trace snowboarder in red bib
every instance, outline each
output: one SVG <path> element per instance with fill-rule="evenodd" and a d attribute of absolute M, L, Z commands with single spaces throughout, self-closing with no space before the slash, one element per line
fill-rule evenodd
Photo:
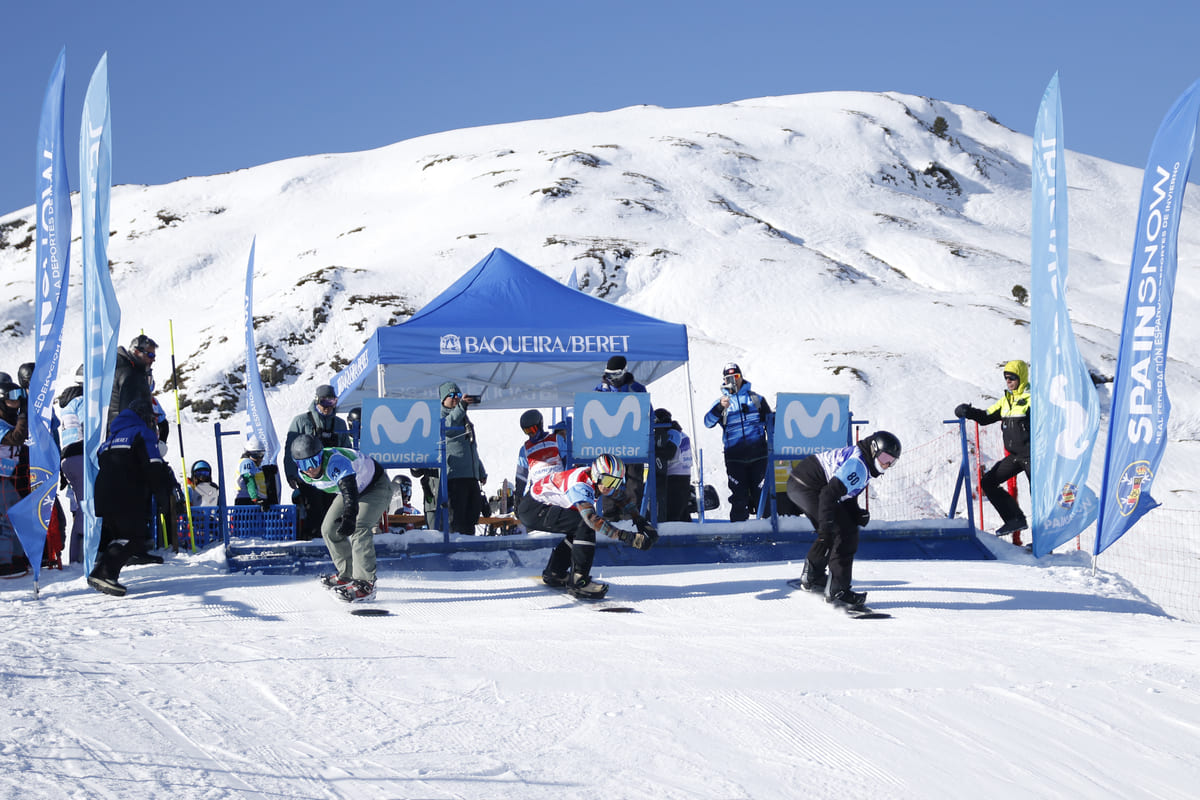
<path fill-rule="evenodd" d="M 591 580 L 590 573 L 595 554 L 596 533 L 601 533 L 642 550 L 649 549 L 658 538 L 658 532 L 637 511 L 624 489 L 626 468 L 621 459 L 609 454 L 601 454 L 591 465 L 553 472 L 536 481 L 521 500 L 517 516 L 528 530 L 539 530 L 566 534 L 555 548 L 543 573 L 543 580 L 547 585 L 566 588 L 574 596 L 589 599 L 602 598 L 609 585 Z M 625 507 L 637 526 L 636 533 L 617 528 L 597 513 L 597 494 L 604 497 L 612 496 L 629 500 Z"/>

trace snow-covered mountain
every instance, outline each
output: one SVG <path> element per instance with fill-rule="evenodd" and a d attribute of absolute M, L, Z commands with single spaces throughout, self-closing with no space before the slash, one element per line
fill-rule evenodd
<path fill-rule="evenodd" d="M 935 435 L 957 402 L 984 404 L 1001 391 L 1000 364 L 1029 354 L 1030 139 L 972 108 L 908 95 L 844 92 L 755 99 L 706 108 L 670 109 L 647 107 L 455 131 L 413 139 L 368 152 L 307 157 L 161 186 L 114 187 L 108 257 L 123 316 L 122 343 L 144 329 L 167 350 L 172 324 L 185 421 L 196 426 L 243 413 L 242 288 L 250 242 L 257 235 L 255 309 L 259 357 L 276 426 L 282 431 L 322 383 L 354 356 L 375 327 L 404 320 L 493 248 L 501 247 L 561 281 L 576 273 L 580 289 L 633 309 L 689 326 L 695 406 L 705 408 L 717 395 L 721 364 L 736 360 L 759 392 L 810 391 L 849 393 L 855 414 L 917 443 Z M 1081 351 L 1094 375 L 1112 379 L 1135 223 L 1141 171 L 1069 152 L 1071 274 L 1069 301 Z M 1200 472 L 1199 324 L 1188 312 L 1200 289 L 1190 277 L 1200 259 L 1195 196 L 1186 198 L 1168 384 L 1173 402 L 1171 438 L 1155 495 L 1170 505 L 1194 506 L 1189 477 Z M 32 359 L 33 207 L 0 216 L 0 316 L 0 370 Z M 479 419 L 484 458 L 508 472 L 520 434 L 512 412 Z M 63 375 L 72 375 L 80 353 L 78 201 Z M 688 386 L 680 373 L 650 386 L 657 404 L 684 410 Z M 695 437 L 719 470 L 719 437 L 701 428 Z M 134 158 L 116 134 L 113 161 Z M 168 388 L 169 364 L 160 358 L 157 381 Z M 1107 415 L 1108 384 L 1101 384 L 1101 404 Z M 203 436 L 188 453 L 206 454 Z"/>

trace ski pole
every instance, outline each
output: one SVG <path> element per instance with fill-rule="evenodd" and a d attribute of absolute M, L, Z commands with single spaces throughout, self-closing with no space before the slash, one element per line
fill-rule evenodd
<path fill-rule="evenodd" d="M 172 386 L 175 400 L 175 409 L 181 461 L 185 486 L 188 481 L 187 464 L 184 452 L 184 446 L 179 397 L 174 343 L 173 338 L 173 320 L 169 320 L 169 334 L 171 357 Z M 188 525 L 188 533 L 192 553 L 197 552 L 196 541 L 190 498 L 190 492 L 184 491 L 184 500 Z"/>

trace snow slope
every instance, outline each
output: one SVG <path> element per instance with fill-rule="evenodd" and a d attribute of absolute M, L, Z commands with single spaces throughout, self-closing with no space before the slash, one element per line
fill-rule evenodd
<path fill-rule="evenodd" d="M 1 673 L 0 798 L 355 798 L 652 798 L 656 800 L 835 798 L 1060 798 L 1192 798 L 1200 781 L 1200 635 L 1195 625 L 1170 619 L 1117 577 L 1091 573 L 1077 554 L 1051 556 L 1042 565 L 1002 544 L 996 562 L 859 562 L 855 580 L 893 620 L 856 621 L 784 586 L 799 564 L 608 568 L 612 599 L 631 602 L 640 614 L 600 614 L 528 579 L 541 566 L 484 573 L 383 573 L 378 602 L 391 617 L 353 618 L 309 577 L 226 575 L 215 555 L 169 556 L 166 565 L 128 568 L 129 597 L 117 600 L 89 590 L 76 567 L 51 576 L 39 602 L 23 590 L 0 587 Z"/>
<path fill-rule="evenodd" d="M 906 443 L 926 442 L 960 401 L 984 405 L 1001 391 L 1000 364 L 1029 354 L 1028 308 L 1013 296 L 1029 288 L 1030 140 L 974 109 L 910 95 L 837 92 L 756 99 L 703 108 L 647 107 L 446 132 L 366 152 L 300 158 L 161 186 L 120 186 L 113 191 L 109 256 L 123 315 L 122 343 L 144 330 L 165 344 L 173 322 L 185 423 L 202 425 L 188 438 L 190 457 L 212 457 L 211 422 L 243 423 L 242 285 L 251 238 L 256 237 L 255 333 L 275 424 L 280 431 L 359 349 L 375 326 L 404 320 L 497 245 L 564 282 L 573 271 L 584 290 L 645 313 L 689 325 L 695 407 L 705 409 L 718 395 L 720 365 L 736 360 L 755 387 L 770 399 L 783 390 L 846 393 L 856 416 L 897 432 Z M 1071 276 L 1069 299 L 1082 354 L 1095 374 L 1111 379 L 1131 253 L 1140 171 L 1070 152 Z M 1200 505 L 1190 476 L 1200 473 L 1200 320 L 1186 313 L 1200 294 L 1194 275 L 1200 245 L 1194 194 L 1185 199 L 1169 381 L 1174 406 L 1170 445 L 1156 484 L 1159 500 L 1188 508 Z M 0 217 L 0 317 L 11 320 L 0 332 L 0 369 L 10 369 L 32 357 L 32 207 Z M 510 471 L 521 436 L 514 412 L 484 412 L 477 412 L 482 452 L 493 476 Z M 657 402 L 685 417 L 689 388 L 681 371 L 650 386 Z M 80 353 L 78 269 L 74 270 L 63 374 L 72 375 Z M 720 480 L 719 433 L 700 429 L 692 437 L 708 454 L 709 480 Z M 160 387 L 170 389 L 166 358 L 156 370 Z M 136 158 L 122 151 L 117 119 L 114 158 Z M 938 117 L 948 122 L 945 136 L 932 133 Z M 1108 384 L 1101 385 L 1101 404 L 1107 413 Z"/>

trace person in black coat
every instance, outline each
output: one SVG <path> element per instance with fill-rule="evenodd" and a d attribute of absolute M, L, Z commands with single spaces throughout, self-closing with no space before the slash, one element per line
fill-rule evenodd
<path fill-rule="evenodd" d="M 150 371 L 156 358 L 157 344 L 153 339 L 143 334 L 133 339 L 129 348 L 118 348 L 112 390 L 106 423 L 109 432 L 116 416 L 122 411 L 130 407 L 135 401 L 144 400 L 147 404 L 151 404 L 152 393 Z M 157 425 L 157 418 L 150 424 Z"/>
<path fill-rule="evenodd" d="M 159 509 L 169 508 L 174 478 L 160 455 L 155 428 L 156 416 L 149 402 L 138 400 L 113 418 L 108 437 L 98 450 L 99 471 L 94 490 L 95 513 L 102 521 L 100 547 L 95 566 L 87 580 L 89 585 L 101 592 L 116 596 L 125 596 L 127 588 L 118 581 L 121 569 L 132 561 L 146 562 L 146 533 L 151 522 L 149 501 L 154 498 Z"/>

